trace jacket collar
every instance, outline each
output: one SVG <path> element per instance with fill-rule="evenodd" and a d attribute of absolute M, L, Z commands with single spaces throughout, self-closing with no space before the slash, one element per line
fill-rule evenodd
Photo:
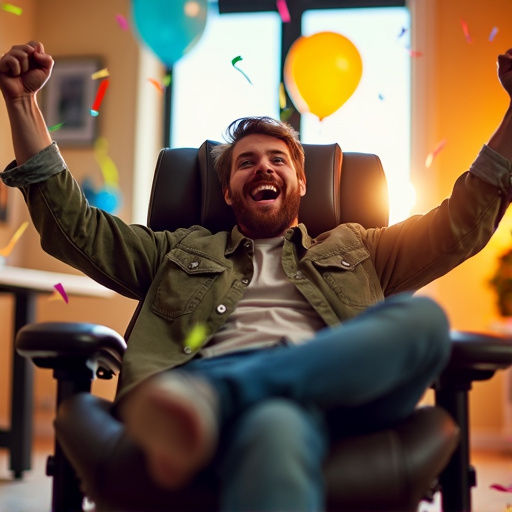
<path fill-rule="evenodd" d="M 307 230 L 304 224 L 300 224 L 287 230 L 284 239 L 303 246 L 301 247 L 308 249 L 314 244 L 314 240 L 308 235 Z M 251 240 L 240 232 L 240 231 L 236 225 L 231 232 L 226 245 L 225 254 L 227 256 L 235 252 L 241 244 Z"/>

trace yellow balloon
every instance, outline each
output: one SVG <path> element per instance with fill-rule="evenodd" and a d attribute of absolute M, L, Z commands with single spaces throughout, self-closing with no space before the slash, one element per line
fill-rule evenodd
<path fill-rule="evenodd" d="M 321 32 L 308 37 L 302 36 L 293 43 L 286 57 L 284 67 L 284 80 L 287 91 L 295 106 L 300 113 L 310 112 L 322 119 L 338 110 L 350 97 L 356 89 L 360 81 L 362 73 L 362 59 L 355 45 L 348 39 L 340 34 L 332 32 Z"/>

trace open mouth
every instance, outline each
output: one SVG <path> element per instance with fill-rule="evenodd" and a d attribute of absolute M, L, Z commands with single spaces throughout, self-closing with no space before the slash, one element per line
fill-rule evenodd
<path fill-rule="evenodd" d="M 257 202 L 266 201 L 271 201 L 275 200 L 280 196 L 280 192 L 276 186 L 272 184 L 260 184 L 251 191 L 250 196 L 253 200 Z"/>

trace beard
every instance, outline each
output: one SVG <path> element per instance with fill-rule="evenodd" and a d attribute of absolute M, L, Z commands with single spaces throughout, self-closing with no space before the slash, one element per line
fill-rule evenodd
<path fill-rule="evenodd" d="M 281 235 L 294 223 L 298 216 L 301 196 L 298 188 L 289 192 L 285 187 L 281 190 L 282 206 L 278 209 L 271 204 L 264 208 L 260 208 L 256 211 L 252 209 L 247 208 L 242 194 L 236 193 L 231 193 L 232 208 L 238 225 L 241 231 L 247 236 L 254 239 L 261 238 L 273 238 Z M 254 185 L 253 181 L 250 185 Z"/>

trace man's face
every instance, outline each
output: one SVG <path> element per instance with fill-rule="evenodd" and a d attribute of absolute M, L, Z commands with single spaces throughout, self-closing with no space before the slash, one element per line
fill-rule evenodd
<path fill-rule="evenodd" d="M 284 141 L 267 135 L 253 134 L 245 137 L 236 144 L 234 149 L 229 188 L 224 191 L 226 203 L 232 206 L 238 225 L 242 233 L 251 238 L 269 238 L 283 235 L 288 228 L 297 224 L 300 199 L 306 192 L 305 181 L 299 180 L 291 159 L 288 147 Z"/>

